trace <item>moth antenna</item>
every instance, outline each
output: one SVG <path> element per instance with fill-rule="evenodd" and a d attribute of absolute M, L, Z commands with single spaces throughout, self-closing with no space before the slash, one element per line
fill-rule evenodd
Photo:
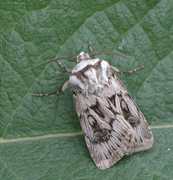
<path fill-rule="evenodd" d="M 109 54 L 117 55 L 132 61 L 135 62 L 140 63 L 142 62 L 136 61 L 125 56 L 121 54 L 109 51 L 94 51 L 90 53 L 89 54 L 89 55 L 94 54 L 98 54 L 102 53 Z"/>
<path fill-rule="evenodd" d="M 41 66 L 48 63 L 62 59 L 76 59 L 76 57 L 68 56 L 66 57 L 61 57 L 50 60 L 40 64 L 29 69 L 24 70 L 23 72 L 26 72 L 33 69 Z"/>

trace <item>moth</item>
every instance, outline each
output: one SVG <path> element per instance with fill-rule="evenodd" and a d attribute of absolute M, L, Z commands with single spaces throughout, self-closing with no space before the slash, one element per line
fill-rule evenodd
<path fill-rule="evenodd" d="M 46 96 L 59 93 L 65 90 L 69 84 L 72 86 L 73 97 L 76 110 L 83 132 L 88 149 L 93 160 L 97 167 L 103 170 L 109 168 L 119 161 L 124 156 L 132 153 L 146 150 L 152 147 L 154 142 L 152 133 L 148 124 L 144 116 L 120 80 L 113 72 L 113 71 L 119 74 L 128 73 L 132 73 L 142 68 L 142 66 L 132 71 L 123 72 L 114 67 L 109 65 L 107 61 L 98 58 L 93 54 L 100 53 L 99 51 L 95 52 L 91 49 L 91 45 L 89 42 L 89 47 L 93 56 L 93 59 L 87 53 L 81 52 L 77 57 L 77 63 L 72 70 L 63 66 L 58 60 L 61 59 L 67 59 L 76 58 L 76 57 L 61 57 L 46 62 L 56 61 L 61 67 L 71 73 L 69 78 L 59 90 L 55 92 L 47 94 L 31 94 L 35 96 Z M 37 67 L 46 63 L 43 63 L 35 67 Z M 111 52 L 105 51 L 106 54 Z M 110 54 L 116 54 L 115 52 Z M 34 67 L 30 69 L 36 68 Z"/>

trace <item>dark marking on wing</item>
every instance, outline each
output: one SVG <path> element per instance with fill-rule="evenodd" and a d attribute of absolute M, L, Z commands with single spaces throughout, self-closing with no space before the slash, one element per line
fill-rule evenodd
<path fill-rule="evenodd" d="M 98 123 L 97 122 L 97 121 L 93 115 L 88 115 L 88 119 L 89 123 L 93 129 L 98 129 L 99 127 Z"/>
<path fill-rule="evenodd" d="M 113 94 L 110 98 L 109 96 L 108 98 L 112 103 L 116 108 L 116 103 L 115 96 L 117 95 Z"/>
<path fill-rule="evenodd" d="M 110 139 L 111 135 L 111 130 L 101 127 L 99 123 L 97 121 L 94 116 L 90 115 L 88 117 L 89 124 L 91 125 L 93 132 L 93 136 L 92 140 L 90 137 L 90 141 L 94 144 L 99 144 L 103 142 L 106 142 Z"/>
<path fill-rule="evenodd" d="M 77 91 L 73 89 L 73 95 L 77 96 Z"/>
<path fill-rule="evenodd" d="M 127 104 L 124 100 L 122 96 L 122 94 L 118 94 L 119 99 L 120 103 L 120 107 L 121 107 L 124 118 L 127 120 L 130 115 L 131 117 L 131 112 L 130 112 Z"/>
<path fill-rule="evenodd" d="M 96 100 L 96 104 L 92 105 L 90 108 L 96 112 L 97 114 L 103 118 L 105 118 L 104 114 L 102 113 L 105 111 L 103 111 L 101 106 L 98 101 L 99 100 Z"/>
<path fill-rule="evenodd" d="M 126 119 L 133 128 L 140 124 L 140 119 L 136 117 L 131 116 Z"/>
<path fill-rule="evenodd" d="M 111 131 L 105 128 L 100 128 L 94 131 L 94 140 L 96 144 L 100 143 L 98 144 L 106 142 L 110 139 L 111 135 Z"/>
<path fill-rule="evenodd" d="M 125 119 L 133 128 L 139 125 L 140 123 L 140 119 L 138 117 L 134 117 L 129 109 L 128 105 L 125 101 L 122 96 L 122 94 L 118 94 L 119 99 L 120 103 L 120 105 L 123 115 Z M 127 96 L 131 99 L 130 95 L 127 93 L 128 94 L 124 94 Z"/>
<path fill-rule="evenodd" d="M 109 124 L 112 129 L 113 127 L 113 122 L 116 120 L 112 118 L 111 117 Z"/>
<path fill-rule="evenodd" d="M 116 108 L 115 94 L 112 97 L 109 97 L 107 98 L 107 101 L 109 103 L 109 106 L 106 107 L 115 115 L 115 118 L 117 114 L 120 114 Z M 113 105 L 114 107 L 112 107 Z M 114 119 L 113 119 L 114 120 Z M 112 121 L 112 120 L 111 121 Z M 113 123 L 113 122 L 112 122 Z"/>

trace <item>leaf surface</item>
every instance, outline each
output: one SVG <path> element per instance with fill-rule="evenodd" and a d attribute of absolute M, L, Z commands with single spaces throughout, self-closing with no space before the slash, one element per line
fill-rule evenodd
<path fill-rule="evenodd" d="M 30 0 L 23 1 L 19 0 L 8 1 L 2 0 L 0 4 L 0 74 L 0 138 L 0 179 L 52 179 L 74 179 L 107 179 L 153 180 L 173 179 L 173 123 L 172 119 L 173 111 L 173 8 L 173 2 L 169 0 L 114 0 L 78 1 L 42 0 L 38 1 Z M 70 76 L 54 62 L 24 73 L 24 70 L 35 66 L 49 59 L 62 56 L 77 56 L 81 51 L 89 52 L 88 45 L 89 40 L 94 50 L 106 50 L 118 52 L 142 63 L 145 67 L 138 72 L 130 75 L 119 75 L 119 77 L 142 111 L 151 127 L 155 141 L 152 149 L 126 156 L 110 169 L 102 171 L 95 166 L 88 151 L 75 110 L 70 86 L 64 93 L 47 97 L 33 97 L 29 93 L 46 93 L 56 91 Z M 141 65 L 120 57 L 106 54 L 100 54 L 96 56 L 107 61 L 112 65 L 123 71 L 132 70 Z M 77 60 L 61 60 L 62 65 L 73 68 Z"/>

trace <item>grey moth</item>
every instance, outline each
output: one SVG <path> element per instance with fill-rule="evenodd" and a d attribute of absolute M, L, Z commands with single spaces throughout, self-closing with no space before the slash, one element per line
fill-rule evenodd
<path fill-rule="evenodd" d="M 59 93 L 65 90 L 69 84 L 72 86 L 73 97 L 76 110 L 82 128 L 86 143 L 92 158 L 97 167 L 103 170 L 109 168 L 119 161 L 124 156 L 132 153 L 146 150 L 152 147 L 154 142 L 152 133 L 146 120 L 142 113 L 120 80 L 113 72 L 120 73 L 132 73 L 142 68 L 141 67 L 129 72 L 123 72 L 112 66 L 106 61 L 95 57 L 91 58 L 88 53 L 81 52 L 77 57 L 77 64 L 72 70 L 63 66 L 58 60 L 61 59 L 70 59 L 76 57 L 62 57 L 46 62 L 56 61 L 63 68 L 71 73 L 69 78 L 59 90 L 55 92 L 47 94 L 31 94 L 35 96 L 46 96 Z M 94 52 L 89 44 L 91 52 L 90 54 L 94 54 L 99 52 Z M 39 65 L 35 67 L 41 66 Z"/>

